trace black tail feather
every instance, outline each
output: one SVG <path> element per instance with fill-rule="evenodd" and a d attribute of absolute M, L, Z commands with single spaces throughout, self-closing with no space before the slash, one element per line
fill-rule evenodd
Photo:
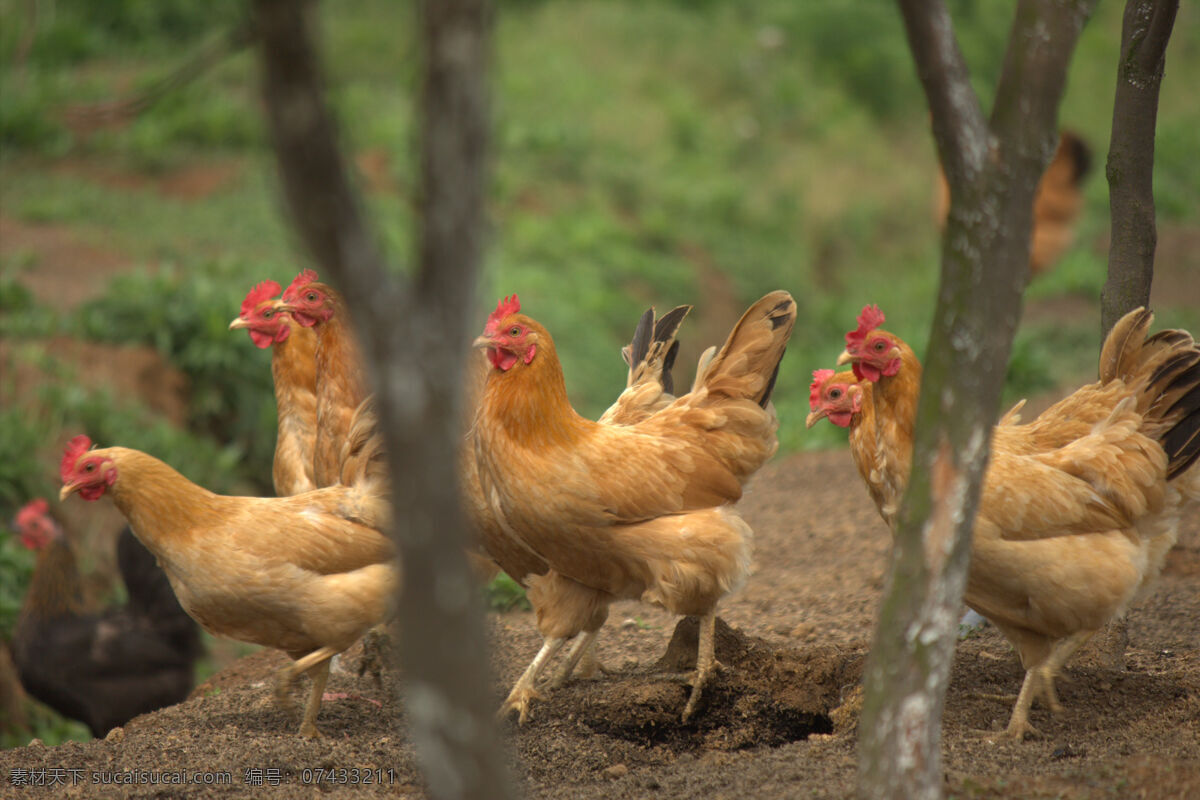
<path fill-rule="evenodd" d="M 777 380 L 782 359 L 776 365 L 769 381 L 758 403 L 761 407 L 765 409 L 769 401 Z"/>
<path fill-rule="evenodd" d="M 660 380 L 664 391 L 669 394 L 674 394 L 674 387 L 672 370 L 681 344 L 677 340 L 671 346 L 664 357 L 662 371 Z"/>
<path fill-rule="evenodd" d="M 648 353 L 651 342 L 651 334 L 654 328 L 654 310 L 652 306 L 644 312 L 640 319 L 631 342 L 629 354 L 629 367 L 642 363 Z"/>

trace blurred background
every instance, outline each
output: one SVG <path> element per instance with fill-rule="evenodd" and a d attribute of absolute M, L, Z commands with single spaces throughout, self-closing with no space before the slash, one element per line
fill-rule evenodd
<path fill-rule="evenodd" d="M 886 0 L 504 0 L 495 29 L 491 243 L 473 314 L 481 325 L 496 296 L 517 292 L 524 309 L 553 331 L 576 408 L 594 417 L 617 396 L 626 375 L 619 353 L 645 306 L 696 305 L 683 330 L 677 382 L 690 383 L 695 356 L 720 341 L 748 303 L 769 290 L 786 287 L 799 301 L 800 318 L 775 391 L 783 452 L 844 446 L 844 433 L 827 424 L 804 430 L 811 370 L 832 365 L 861 306 L 879 302 L 892 329 L 923 350 L 938 279 L 937 170 L 927 113 L 896 7 Z M 286 221 L 261 112 L 254 49 L 225 43 L 245 24 L 242 0 L 0 0 L 0 526 L 33 496 L 55 497 L 61 445 L 73 434 L 150 451 L 214 492 L 269 495 L 275 430 L 269 354 L 227 327 L 251 285 L 270 278 L 286 285 L 307 262 Z M 1123 4 L 1105 0 L 1079 42 L 1059 120 L 1092 150 L 1071 247 L 1030 284 L 1009 370 L 1006 403 L 1030 396 L 1034 409 L 1094 376 L 1109 234 L 1108 189 L 1104 176 Z M 392 0 L 338 0 L 320 7 L 330 97 L 381 242 L 397 271 L 411 262 L 414 229 L 416 42 L 412 3 Z M 1200 108 L 1190 76 L 1200 75 L 1200 13 L 1184 3 L 1174 29 L 1160 98 L 1155 183 L 1159 228 L 1154 298 L 1159 324 L 1200 330 Z M 989 109 L 1014 7 L 1012 0 L 953 0 L 949 4 L 980 100 Z M 94 582 L 94 603 L 114 600 L 112 541 L 122 522 L 110 505 L 72 502 L 56 509 Z M 4 529 L 0 534 L 0 640 L 12 631 L 34 558 Z M 48 744 L 88 732 L 39 710 L 34 723 Z M 244 650 L 211 641 L 208 673 Z M 204 64 L 193 79 L 175 81 L 176 70 L 195 59 Z"/>

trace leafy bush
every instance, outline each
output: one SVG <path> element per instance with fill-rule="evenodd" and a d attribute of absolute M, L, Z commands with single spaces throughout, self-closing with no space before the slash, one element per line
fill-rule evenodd
<path fill-rule="evenodd" d="M 35 559 L 34 554 L 20 543 L 15 530 L 11 529 L 6 521 L 0 524 L 0 640 L 7 639 L 14 628 Z"/>
<path fill-rule="evenodd" d="M 65 130 L 55 121 L 51 112 L 52 94 L 38 82 L 19 83 L 6 73 L 0 73 L 0 97 L 4 98 L 0 105 L 0 151 L 27 150 L 42 152 L 52 152 L 64 150 L 69 140 Z"/>
<path fill-rule="evenodd" d="M 237 315 L 243 297 L 254 281 L 246 278 L 249 269 L 236 261 L 216 261 L 195 269 L 164 268 L 154 272 L 140 271 L 113 278 L 102 297 L 83 305 L 76 320 L 77 331 L 88 338 L 104 341 L 150 344 L 189 377 L 190 390 L 190 427 L 241 454 L 243 471 L 263 490 L 269 489 L 276 423 L 269 355 L 254 348 L 242 333 L 228 331 L 229 321 Z"/>

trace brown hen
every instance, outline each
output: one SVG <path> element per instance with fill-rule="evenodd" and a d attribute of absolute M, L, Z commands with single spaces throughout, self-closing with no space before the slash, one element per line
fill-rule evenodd
<path fill-rule="evenodd" d="M 77 491 L 87 501 L 109 494 L 138 538 L 159 562 L 184 610 L 210 633 L 283 650 L 296 662 L 281 671 L 276 695 L 285 703 L 287 688 L 299 672 L 307 671 L 314 680 L 299 732 L 304 736 L 317 736 L 316 721 L 332 656 L 348 648 L 371 627 L 384 620 L 397 593 L 399 574 L 392 542 L 379 530 L 390 522 L 386 479 L 381 479 L 383 457 L 369 407 L 361 408 L 343 450 L 341 484 L 279 499 L 219 496 L 195 484 L 158 459 L 138 451 L 120 447 L 90 450 L 87 436 L 77 436 L 68 447 L 62 462 L 62 500 Z"/>
<path fill-rule="evenodd" d="M 552 338 L 543 326 L 520 312 L 516 297 L 500 302 L 475 345 L 484 349 L 491 367 L 475 423 L 479 475 L 484 494 L 504 533 L 548 564 L 549 572 L 527 578 L 531 600 L 540 607 L 539 628 L 548 639 L 504 704 L 525 716 L 538 672 L 569 637 L 600 628 L 614 599 L 635 598 L 657 603 L 678 614 L 702 616 L 696 676 L 683 716 L 690 719 L 715 668 L 713 637 L 716 602 L 742 583 L 749 567 L 751 530 L 730 505 L 741 497 L 742 485 L 775 452 L 777 423 L 769 399 L 783 351 L 795 321 L 796 305 L 786 291 L 769 294 L 747 310 L 720 351 L 703 365 L 692 391 L 637 423 L 624 426 L 593 422 L 578 415 L 568 403 L 563 375 Z"/>
<path fill-rule="evenodd" d="M 272 347 L 272 372 L 277 411 L 277 439 L 273 463 L 273 483 L 277 496 L 288 496 L 317 488 L 314 472 L 314 451 L 317 425 L 316 366 L 315 354 L 317 339 L 315 331 L 295 323 L 288 313 L 276 311 L 274 298 L 280 293 L 281 286 L 272 280 L 256 285 L 244 299 L 240 314 L 229 325 L 230 330 L 246 329 L 256 347 Z"/>
<path fill-rule="evenodd" d="M 1175 541 L 1181 516 L 1200 502 L 1200 470 L 1191 468 L 1200 454 L 1200 348 L 1187 332 L 1169 329 L 1147 337 L 1152 314 L 1140 308 L 1124 316 L 1107 336 L 1100 357 L 1100 381 L 1084 386 L 1045 411 L 1033 422 L 1020 426 L 1015 408 L 993 429 L 991 454 L 973 534 L 971 562 L 964 599 L 967 605 L 993 622 L 1015 647 L 1027 673 L 1005 734 L 1012 739 L 1034 732 L 1027 715 L 1035 694 L 1041 694 L 1054 711 L 1060 707 L 1052 686 L 1055 673 L 1077 649 L 1109 621 L 1120 616 L 1160 571 L 1166 554 Z M 890 454 L 882 472 L 882 512 L 892 521 L 908 475 L 921 368 L 911 349 L 895 335 L 879 329 L 884 317 L 877 307 L 865 308 L 839 362 L 852 362 L 857 378 L 874 382 L 871 395 L 879 448 Z"/>

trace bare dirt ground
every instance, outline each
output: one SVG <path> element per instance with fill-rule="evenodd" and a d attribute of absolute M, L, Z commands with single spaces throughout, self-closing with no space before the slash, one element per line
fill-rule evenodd
<path fill-rule="evenodd" d="M 631 602 L 617 605 L 601 637 L 601 657 L 615 673 L 571 684 L 546 696 L 525 726 L 503 725 L 515 779 L 530 798 L 849 797 L 854 783 L 858 684 L 886 567 L 889 538 L 844 451 L 792 456 L 766 467 L 741 504 L 757 535 L 756 570 L 745 589 L 724 603 L 718 656 L 726 665 L 699 718 L 684 726 L 679 719 L 688 691 L 666 651 L 677 621 L 659 610 Z M 1109 668 L 1090 646 L 1068 665 L 1060 688 L 1065 711 L 1056 716 L 1036 705 L 1031 720 L 1044 736 L 1019 743 L 992 744 L 972 731 L 1001 729 L 1012 706 L 982 695 L 1016 692 L 1022 675 L 1011 649 L 992 627 L 959 643 L 945 714 L 943 749 L 947 790 L 956 797 L 1179 798 L 1200 796 L 1200 520 L 1190 520 L 1154 591 L 1131 612 L 1126 669 Z M 134 720 L 107 740 L 0 751 L 5 797 L 285 797 L 334 793 L 421 797 L 425 792 L 405 730 L 403 704 L 393 693 L 399 677 L 390 672 L 382 684 L 354 674 L 355 655 L 345 658 L 350 671 L 333 675 L 319 723 L 325 737 L 309 742 L 295 737 L 296 721 L 272 703 L 273 675 L 285 658 L 265 650 L 237 662 L 199 687 L 187 702 Z M 149 784 L 102 787 L 84 783 L 48 789 L 12 787 L 13 770 L 79 770 L 84 782 L 144 770 L 229 773 L 229 785 L 170 787 Z M 529 612 L 490 614 L 496 705 L 540 645 Z"/>

